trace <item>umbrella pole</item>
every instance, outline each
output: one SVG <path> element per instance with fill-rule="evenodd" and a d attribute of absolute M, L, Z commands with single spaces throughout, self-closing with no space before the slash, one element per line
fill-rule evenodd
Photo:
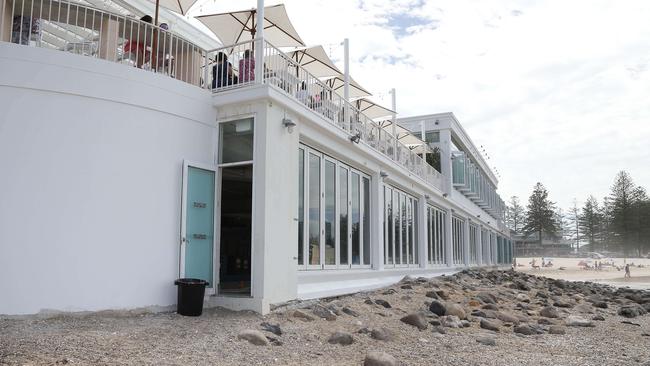
<path fill-rule="evenodd" d="M 160 6 L 159 1 L 161 0 L 156 0 L 155 5 L 154 28 L 152 47 L 151 64 L 152 68 L 156 67 L 157 70 L 157 56 L 158 36 L 158 30 L 159 12 L 159 8 Z"/>

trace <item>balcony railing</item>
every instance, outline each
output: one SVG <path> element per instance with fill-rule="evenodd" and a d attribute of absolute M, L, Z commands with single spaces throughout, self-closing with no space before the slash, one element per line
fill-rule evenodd
<path fill-rule="evenodd" d="M 437 188 L 442 189 L 442 176 L 421 157 L 377 124 L 335 92 L 321 80 L 310 73 L 280 50 L 266 41 L 263 45 L 263 61 L 262 80 L 256 80 L 255 69 L 255 51 L 261 47 L 261 42 L 257 39 L 223 47 L 207 52 L 209 61 L 205 68 L 212 71 L 205 77 L 214 92 L 220 92 L 262 83 L 270 85 L 302 104 L 329 122 L 353 136 L 358 134 L 360 141 L 395 161 L 409 171 Z"/>
<path fill-rule="evenodd" d="M 187 40 L 173 33 L 149 23 L 122 15 L 104 11 L 75 2 L 48 0 L 0 0 L 0 41 L 58 50 L 115 62 L 161 74 L 198 86 L 202 86 L 202 69 L 204 62 L 205 51 Z"/>

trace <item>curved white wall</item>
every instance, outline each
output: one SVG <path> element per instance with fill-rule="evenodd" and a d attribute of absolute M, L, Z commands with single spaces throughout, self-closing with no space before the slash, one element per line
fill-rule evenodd
<path fill-rule="evenodd" d="M 168 78 L 104 61 L 43 49 L 0 43 L 0 314 L 26 314 L 48 309 L 75 311 L 174 304 L 176 291 L 173 282 L 178 273 L 181 172 L 183 159 L 213 164 L 216 147 L 216 114 L 209 92 Z"/>

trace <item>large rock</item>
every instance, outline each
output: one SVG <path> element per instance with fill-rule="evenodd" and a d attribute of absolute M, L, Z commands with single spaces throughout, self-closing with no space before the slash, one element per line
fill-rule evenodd
<path fill-rule="evenodd" d="M 358 317 L 359 315 L 359 313 L 352 309 L 346 306 L 342 308 L 342 312 L 349 315 L 354 317 Z"/>
<path fill-rule="evenodd" d="M 353 336 L 349 333 L 340 331 L 338 331 L 334 333 L 328 338 L 328 343 L 333 344 L 348 345 L 353 344 L 354 340 Z"/>
<path fill-rule="evenodd" d="M 558 325 L 553 325 L 551 326 L 550 326 L 548 331 L 550 335 L 551 334 L 558 335 L 562 335 L 566 334 L 566 328 L 562 326 Z"/>
<path fill-rule="evenodd" d="M 412 313 L 410 314 L 405 316 L 400 319 L 402 322 L 416 327 L 420 330 L 423 330 L 427 328 L 428 324 L 425 317 L 421 314 L 419 313 Z"/>
<path fill-rule="evenodd" d="M 446 314 L 446 307 L 442 302 L 435 300 L 433 300 L 431 304 L 429 306 L 429 310 L 433 313 L 439 316 L 442 316 Z"/>
<path fill-rule="evenodd" d="M 429 291 L 424 295 L 427 297 L 435 299 L 440 299 L 440 298 L 435 291 Z"/>
<path fill-rule="evenodd" d="M 394 338 L 392 333 L 389 329 L 385 328 L 375 328 L 377 329 L 373 329 L 370 333 L 372 338 L 378 340 L 385 341 L 389 341 L 393 339 Z"/>
<path fill-rule="evenodd" d="M 565 324 L 568 326 L 577 327 L 592 327 L 596 326 L 591 321 L 578 316 L 570 316 L 565 320 Z"/>
<path fill-rule="evenodd" d="M 264 322 L 260 324 L 263 330 L 274 334 L 279 336 L 282 335 L 282 331 L 279 325 L 280 324 L 274 324 L 266 322 Z"/>
<path fill-rule="evenodd" d="M 558 310 L 554 307 L 552 306 L 548 306 L 543 308 L 542 308 L 539 313 L 541 317 L 542 316 L 548 318 L 559 318 L 560 315 Z"/>
<path fill-rule="evenodd" d="M 633 304 L 629 305 L 621 306 L 618 311 L 617 314 L 624 317 L 629 318 L 634 318 L 641 315 L 645 315 L 647 313 L 645 309 L 639 305 L 636 304 Z"/>
<path fill-rule="evenodd" d="M 329 309 L 321 305 L 315 305 L 312 309 L 312 313 L 318 317 L 323 318 L 329 321 L 333 321 L 337 319 L 337 318 L 336 314 Z"/>
<path fill-rule="evenodd" d="M 382 306 L 385 308 L 390 308 L 392 307 L 388 301 L 381 299 L 377 299 L 376 301 L 375 299 L 375 304 Z"/>
<path fill-rule="evenodd" d="M 293 317 L 297 318 L 303 321 L 312 321 L 316 319 L 312 316 L 301 310 L 295 310 L 292 315 L 293 315 Z"/>
<path fill-rule="evenodd" d="M 397 360 L 392 356 L 384 352 L 376 351 L 369 351 L 366 356 L 364 362 L 364 366 L 397 366 L 398 364 Z"/>
<path fill-rule="evenodd" d="M 519 324 L 520 322 L 518 318 L 511 314 L 506 313 L 502 312 L 496 312 L 496 318 L 502 321 L 503 322 L 508 323 Z"/>
<path fill-rule="evenodd" d="M 498 301 L 497 297 L 493 294 L 488 292 L 480 292 L 475 296 L 485 304 L 496 304 Z"/>
<path fill-rule="evenodd" d="M 532 335 L 541 334 L 542 332 L 541 330 L 530 325 L 526 324 L 519 324 L 521 325 L 517 325 L 513 328 L 513 332 L 525 335 Z"/>
<path fill-rule="evenodd" d="M 497 332 L 500 330 L 499 324 L 495 321 L 491 321 L 486 319 L 482 319 L 480 322 L 480 326 L 481 328 Z"/>
<path fill-rule="evenodd" d="M 466 314 L 464 310 L 461 305 L 453 303 L 447 303 L 446 308 L 445 315 L 451 315 L 456 316 L 460 319 L 464 319 L 466 318 Z"/>
<path fill-rule="evenodd" d="M 462 328 L 464 327 L 462 322 L 458 317 L 453 315 L 448 315 L 450 316 L 444 316 L 440 318 L 440 322 L 443 327 L 456 328 Z"/>
<path fill-rule="evenodd" d="M 269 341 L 263 333 L 257 330 L 252 330 L 248 329 L 250 330 L 245 330 L 241 332 L 237 335 L 237 338 L 245 340 L 254 345 L 263 346 L 269 345 Z"/>
<path fill-rule="evenodd" d="M 491 346 L 496 346 L 496 341 L 494 337 L 483 336 L 476 339 L 477 342 L 484 345 Z"/>

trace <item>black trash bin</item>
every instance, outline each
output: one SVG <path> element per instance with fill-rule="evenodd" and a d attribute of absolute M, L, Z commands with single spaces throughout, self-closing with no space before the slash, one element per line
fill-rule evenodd
<path fill-rule="evenodd" d="M 173 283 L 178 286 L 177 299 L 177 313 L 187 316 L 199 316 L 202 314 L 205 289 L 209 284 L 207 281 L 201 279 L 187 278 L 182 278 L 177 280 Z"/>

